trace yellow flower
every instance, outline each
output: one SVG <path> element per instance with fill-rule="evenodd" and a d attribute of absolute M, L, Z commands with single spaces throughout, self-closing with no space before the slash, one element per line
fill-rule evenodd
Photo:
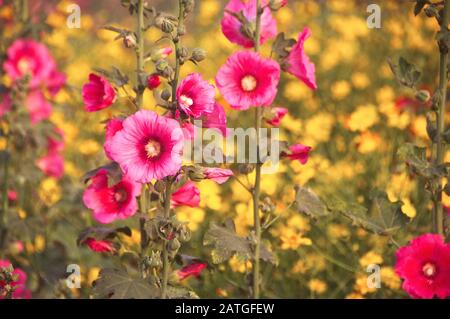
<path fill-rule="evenodd" d="M 89 286 L 92 286 L 93 282 L 99 277 L 100 269 L 99 267 L 92 267 L 91 269 L 90 267 L 87 277 L 87 281 Z"/>
<path fill-rule="evenodd" d="M 332 238 L 338 239 L 347 238 L 350 236 L 350 232 L 347 226 L 346 225 L 338 224 L 332 224 L 327 227 L 327 234 Z"/>
<path fill-rule="evenodd" d="M 364 296 L 359 293 L 355 292 L 349 294 L 344 298 L 349 299 L 364 299 Z"/>
<path fill-rule="evenodd" d="M 40 184 L 38 192 L 39 198 L 43 201 L 45 205 L 50 206 L 51 206 L 58 202 L 61 198 L 62 191 L 56 179 L 51 177 L 44 179 Z"/>
<path fill-rule="evenodd" d="M 308 246 L 312 245 L 312 241 L 310 238 L 304 237 L 302 236 L 301 232 L 298 231 L 291 228 L 285 227 L 280 231 L 281 249 L 286 250 L 290 249 L 295 250 L 300 246 L 303 245 Z"/>
<path fill-rule="evenodd" d="M 363 89 L 367 88 L 370 84 L 370 80 L 368 76 L 365 73 L 357 72 L 353 74 L 351 79 L 354 87 L 359 89 Z"/>
<path fill-rule="evenodd" d="M 319 143 L 328 141 L 330 137 L 331 131 L 335 123 L 335 118 L 332 114 L 326 113 L 318 113 L 312 117 L 307 120 L 305 126 L 305 131 L 304 144 L 314 147 Z"/>
<path fill-rule="evenodd" d="M 323 294 L 327 289 L 327 284 L 323 281 L 319 279 L 311 279 L 308 283 L 308 287 L 312 293 Z"/>
<path fill-rule="evenodd" d="M 359 259 L 359 262 L 361 266 L 365 268 L 370 265 L 377 264 L 375 265 L 379 265 L 383 263 L 383 259 L 382 256 L 372 251 L 369 251 L 363 256 Z"/>
<path fill-rule="evenodd" d="M 4 137 L 0 137 L 0 150 L 5 150 L 7 147 L 7 139 Z"/>
<path fill-rule="evenodd" d="M 79 145 L 78 150 L 81 154 L 88 156 L 91 156 L 96 154 L 100 151 L 101 147 L 99 143 L 92 139 L 86 139 L 88 140 L 84 140 L 80 141 Z"/>
<path fill-rule="evenodd" d="M 346 81 L 342 80 L 337 82 L 332 85 L 331 90 L 332 95 L 335 99 L 340 100 L 345 99 L 343 98 L 347 97 L 351 90 L 351 88 L 350 84 Z"/>
<path fill-rule="evenodd" d="M 176 210 L 177 216 L 177 218 L 179 221 L 188 223 L 188 228 L 192 231 L 198 230 L 199 224 L 203 222 L 205 217 L 205 213 L 203 209 L 199 208 L 194 208 L 184 206 L 180 207 Z"/>
<path fill-rule="evenodd" d="M 373 152 L 377 150 L 380 146 L 382 141 L 380 135 L 372 132 L 367 131 L 360 134 L 360 135 L 355 138 L 355 143 L 357 144 L 357 148 L 360 153 L 365 154 Z"/>
<path fill-rule="evenodd" d="M 403 205 L 401 208 L 403 213 L 410 218 L 414 218 L 415 217 L 417 212 L 416 211 L 415 207 L 412 204 L 409 198 L 402 198 Z"/>
<path fill-rule="evenodd" d="M 395 290 L 400 289 L 401 285 L 401 280 L 395 272 L 393 268 L 391 267 L 382 267 L 380 271 L 381 278 L 381 282 L 389 288 Z"/>
<path fill-rule="evenodd" d="M 354 287 L 355 292 L 356 292 L 363 296 L 369 293 L 372 293 L 376 291 L 376 288 L 374 287 L 369 287 L 369 286 L 367 282 L 367 276 L 363 274 L 358 274 L 356 278 L 355 284 Z"/>
<path fill-rule="evenodd" d="M 240 259 L 235 255 L 234 255 L 230 258 L 229 262 L 230 268 L 231 268 L 233 272 L 245 273 L 250 271 L 252 269 L 252 265 L 250 261 L 244 261 Z"/>
<path fill-rule="evenodd" d="M 351 114 L 347 124 L 350 130 L 354 132 L 357 131 L 364 131 L 368 129 L 377 123 L 379 119 L 378 113 L 376 107 L 370 104 L 368 105 L 364 105 L 360 106 Z"/>

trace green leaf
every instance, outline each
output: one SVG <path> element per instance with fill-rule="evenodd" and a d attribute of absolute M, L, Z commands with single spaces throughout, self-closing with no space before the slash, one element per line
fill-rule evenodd
<path fill-rule="evenodd" d="M 416 66 L 410 63 L 401 56 L 398 61 L 398 64 L 394 64 L 389 58 L 388 62 L 391 69 L 398 82 L 402 85 L 411 88 L 415 88 L 421 77 L 421 73 L 416 67 Z"/>
<path fill-rule="evenodd" d="M 204 245 L 210 245 L 214 246 L 211 254 L 213 263 L 218 264 L 223 262 L 235 255 L 244 260 L 249 260 L 252 258 L 254 245 L 252 239 L 241 237 L 236 234 L 234 222 L 231 220 L 227 220 L 224 226 L 219 226 L 213 222 L 204 237 Z M 261 245 L 260 252 L 260 258 L 265 261 L 273 263 L 276 263 L 276 258 L 267 248 Z"/>
<path fill-rule="evenodd" d="M 326 205 L 324 203 L 314 192 L 307 188 L 300 186 L 296 186 L 296 198 L 294 204 L 297 210 L 313 218 L 318 218 L 328 216 L 329 212 Z"/>
<path fill-rule="evenodd" d="M 286 39 L 285 36 L 284 32 L 278 34 L 272 46 L 272 51 L 276 54 L 279 59 L 285 59 L 289 54 L 289 48 L 293 47 L 296 43 L 296 39 Z"/>
<path fill-rule="evenodd" d="M 421 12 L 424 7 L 428 2 L 427 0 L 416 0 L 416 4 L 414 8 L 414 14 L 417 16 Z"/>
<path fill-rule="evenodd" d="M 148 282 L 141 278 L 132 278 L 125 270 L 111 269 L 102 269 L 99 277 L 94 284 L 94 291 L 97 298 L 122 299 L 151 299 L 160 297 L 160 292 L 158 288 L 151 286 Z"/>
<path fill-rule="evenodd" d="M 447 169 L 446 165 L 435 165 L 427 161 L 426 156 L 426 149 L 422 148 L 410 143 L 406 143 L 400 147 L 397 153 L 399 159 L 405 162 L 414 174 L 425 178 L 430 179 L 438 177 L 444 177 L 448 175 Z"/>
<path fill-rule="evenodd" d="M 168 286 L 167 289 L 167 297 L 170 299 L 199 299 L 199 296 L 193 291 L 185 287 L 177 286 L 179 287 L 172 286 Z"/>
<path fill-rule="evenodd" d="M 377 217 L 376 222 L 381 226 L 382 230 L 382 234 L 388 235 L 393 233 L 399 229 L 405 226 L 410 220 L 402 211 L 403 202 L 399 201 L 391 202 L 385 192 L 378 190 L 374 190 L 371 195 L 373 200 L 375 213 Z"/>

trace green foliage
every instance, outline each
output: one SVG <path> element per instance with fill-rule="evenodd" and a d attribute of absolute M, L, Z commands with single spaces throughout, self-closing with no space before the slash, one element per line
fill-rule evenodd
<path fill-rule="evenodd" d="M 421 73 L 416 67 L 416 66 L 410 63 L 404 58 L 400 57 L 397 64 L 394 64 L 389 58 L 388 62 L 391 69 L 397 80 L 401 85 L 414 89 L 417 85 L 421 77 Z"/>

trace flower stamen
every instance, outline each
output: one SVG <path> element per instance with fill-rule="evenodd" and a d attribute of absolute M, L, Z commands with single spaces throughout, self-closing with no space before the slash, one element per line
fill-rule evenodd
<path fill-rule="evenodd" d="M 145 150 L 148 158 L 153 158 L 158 157 L 161 152 L 161 146 L 159 142 L 155 140 L 152 139 L 151 138 L 145 146 Z"/>
<path fill-rule="evenodd" d="M 245 75 L 241 80 L 241 85 L 242 89 L 246 92 L 249 92 L 254 91 L 257 85 L 257 81 L 255 77 L 251 75 Z"/>

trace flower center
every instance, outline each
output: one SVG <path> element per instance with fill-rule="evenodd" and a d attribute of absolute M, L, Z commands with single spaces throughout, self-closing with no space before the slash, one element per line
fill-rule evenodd
<path fill-rule="evenodd" d="M 20 59 L 17 66 L 19 71 L 20 71 L 22 75 L 28 74 L 31 73 L 31 68 L 30 64 L 28 60 L 24 58 Z"/>
<path fill-rule="evenodd" d="M 180 102 L 181 107 L 186 108 L 188 108 L 193 105 L 193 100 L 187 96 L 185 95 L 181 95 L 179 99 L 179 104 Z"/>
<path fill-rule="evenodd" d="M 422 271 L 424 275 L 428 278 L 433 278 L 436 274 L 437 270 L 435 264 L 428 262 L 422 267 Z"/>
<path fill-rule="evenodd" d="M 145 148 L 146 153 L 148 158 L 154 158 L 158 156 L 160 154 L 161 150 L 161 146 L 159 142 L 155 140 L 151 139 L 150 139 L 146 145 Z"/>
<path fill-rule="evenodd" d="M 122 203 L 126 200 L 128 196 L 126 191 L 123 189 L 117 189 L 114 194 L 114 198 L 117 203 Z"/>
<path fill-rule="evenodd" d="M 252 91 L 256 88 L 257 84 L 257 81 L 255 77 L 251 75 L 247 75 L 241 79 L 241 85 L 243 90 L 247 92 L 251 92 Z"/>

